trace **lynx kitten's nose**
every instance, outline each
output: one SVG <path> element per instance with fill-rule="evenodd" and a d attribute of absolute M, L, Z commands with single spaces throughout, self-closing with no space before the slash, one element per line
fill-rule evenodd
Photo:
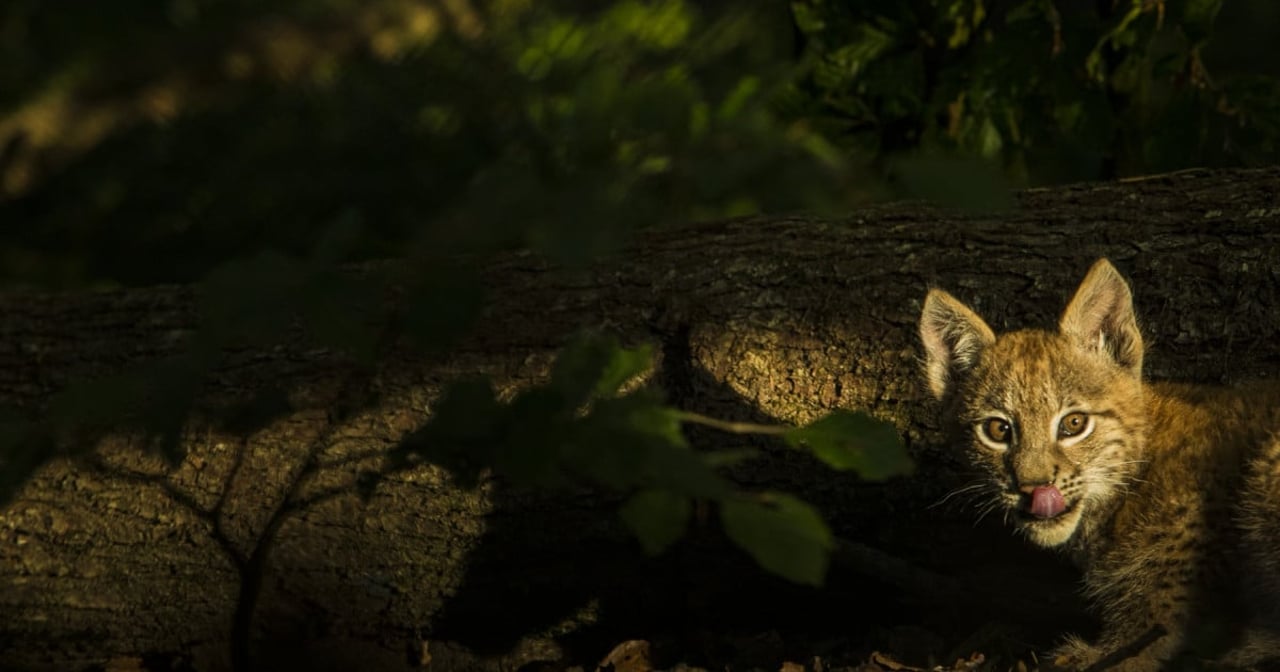
<path fill-rule="evenodd" d="M 1062 513 L 1066 509 L 1064 497 L 1056 487 L 1049 485 L 1035 487 L 1031 493 L 1030 513 L 1039 518 L 1052 518 Z"/>

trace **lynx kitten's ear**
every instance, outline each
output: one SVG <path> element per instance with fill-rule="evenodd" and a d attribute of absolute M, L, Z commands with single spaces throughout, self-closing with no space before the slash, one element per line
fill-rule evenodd
<path fill-rule="evenodd" d="M 925 300 L 919 328 L 926 355 L 926 371 L 930 388 L 936 398 L 941 400 L 956 377 L 971 368 L 976 362 L 982 350 L 995 342 L 995 335 L 985 322 L 973 311 L 945 291 L 934 289 L 929 292 Z"/>
<path fill-rule="evenodd" d="M 1143 354 L 1143 345 L 1132 303 L 1132 296 L 1129 286 L 1107 259 L 1100 259 L 1093 265 L 1065 310 L 1060 322 L 1060 331 L 1075 340 L 1083 349 L 1101 352 L 1136 376 L 1140 376 Z"/>

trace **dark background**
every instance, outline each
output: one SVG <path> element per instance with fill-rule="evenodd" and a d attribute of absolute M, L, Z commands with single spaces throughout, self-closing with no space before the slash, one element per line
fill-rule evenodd
<path fill-rule="evenodd" d="M 1254 166 L 1274 163 L 1280 150 L 1280 89 L 1272 37 L 1280 30 L 1280 9 L 1266 0 L 977 1 L 605 2 L 306 0 L 267 3 L 227 0 L 53 4 L 13 0 L 0 8 L 0 277 L 7 286 L 92 287 L 198 280 L 222 264 L 265 252 L 340 260 L 407 256 L 419 258 L 524 246 L 573 263 L 612 248 L 637 228 L 726 215 L 801 209 L 845 210 L 853 204 L 904 194 L 981 207 L 1002 203 L 1008 187 L 1121 177 L 1199 166 Z"/>

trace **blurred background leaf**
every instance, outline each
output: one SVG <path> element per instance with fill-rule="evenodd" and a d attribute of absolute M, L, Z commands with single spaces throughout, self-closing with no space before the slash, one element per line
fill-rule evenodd
<path fill-rule="evenodd" d="M 692 507 L 688 498 L 659 490 L 645 490 L 635 494 L 624 505 L 620 512 L 622 519 L 633 531 L 646 552 L 651 555 L 659 554 L 682 536 L 690 518 Z"/>
<path fill-rule="evenodd" d="M 1275 162 L 1280 151 L 1280 87 L 1269 49 L 1280 14 L 1267 0 L 1122 0 L 1112 3 L 959 0 L 842 2 L 815 0 L 692 3 L 684 0 L 573 1 L 291 0 L 270 5 L 230 0 L 180 0 L 64 6 L 17 0 L 0 9 L 0 282 L 74 287 L 195 280 L 232 260 L 270 253 L 329 261 L 398 257 L 430 262 L 458 254 L 526 246 L 563 263 L 584 263 L 619 245 L 637 228 L 698 218 L 803 208 L 824 210 L 900 193 L 969 208 L 1007 207 L 1010 187 L 1203 166 L 1257 165 Z"/>

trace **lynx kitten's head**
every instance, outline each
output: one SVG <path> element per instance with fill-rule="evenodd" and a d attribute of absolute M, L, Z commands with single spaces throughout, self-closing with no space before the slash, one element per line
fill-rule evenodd
<path fill-rule="evenodd" d="M 1121 493 L 1141 457 L 1144 418 L 1140 377 L 1143 351 L 1128 285 L 1106 259 L 1096 261 L 1062 315 L 1058 331 L 1025 330 L 996 335 L 977 314 L 943 290 L 930 290 L 924 305 L 919 329 L 926 353 L 926 374 L 932 393 L 954 410 L 970 448 L 971 458 L 985 476 L 971 488 L 991 496 L 989 506 L 1001 506 L 1031 540 L 1043 546 L 1057 546 L 1070 540 L 1082 523 Z"/>

